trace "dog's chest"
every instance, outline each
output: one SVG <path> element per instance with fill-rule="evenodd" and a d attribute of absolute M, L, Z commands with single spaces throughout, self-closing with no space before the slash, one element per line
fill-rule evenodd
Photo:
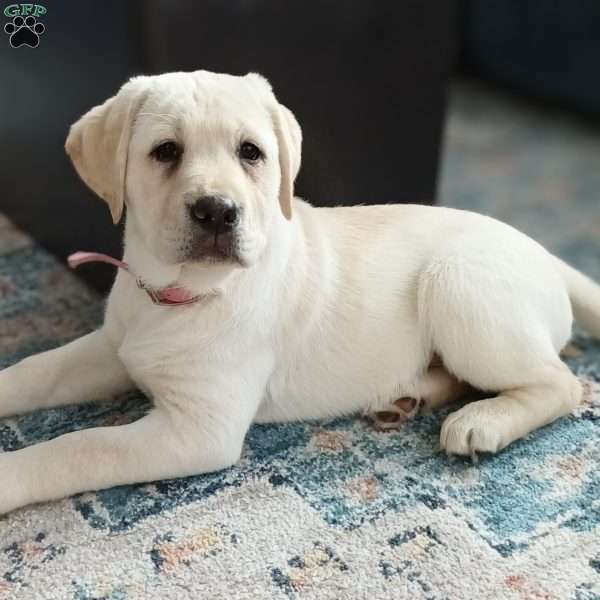
<path fill-rule="evenodd" d="M 166 376 L 186 378 L 192 376 L 211 362 L 211 358 L 219 357 L 223 358 L 227 348 L 235 347 L 226 332 L 226 326 L 220 316 L 207 311 L 200 315 L 192 307 L 158 308 L 153 307 L 130 319 L 118 351 L 119 356 L 130 374 L 138 383 Z"/>

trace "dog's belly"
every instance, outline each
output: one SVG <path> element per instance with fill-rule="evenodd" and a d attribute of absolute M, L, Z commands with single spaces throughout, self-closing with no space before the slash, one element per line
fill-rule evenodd
<path fill-rule="evenodd" d="M 402 390 L 409 389 L 429 360 L 429 356 L 418 336 L 416 329 L 408 336 L 406 324 L 397 323 L 395 327 L 388 328 L 387 336 L 376 330 L 368 341 L 355 339 L 340 345 L 333 343 L 321 345 L 307 345 L 303 350 L 278 364 L 268 383 L 263 401 L 255 418 L 256 422 L 272 422 L 328 418 L 360 412 L 370 407 L 385 406 L 389 401 L 404 395 Z"/>

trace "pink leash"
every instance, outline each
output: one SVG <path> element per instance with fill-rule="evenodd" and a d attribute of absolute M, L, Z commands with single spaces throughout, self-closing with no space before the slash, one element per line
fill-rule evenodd
<path fill-rule="evenodd" d="M 101 262 L 109 264 L 122 269 L 130 273 L 136 280 L 137 286 L 148 294 L 153 303 L 163 306 L 176 306 L 190 304 L 196 302 L 206 296 L 202 295 L 194 295 L 189 291 L 182 287 L 178 286 L 169 286 L 157 290 L 148 286 L 141 278 L 133 273 L 129 266 L 126 262 L 116 259 L 108 255 L 100 253 L 79 251 L 69 256 L 67 260 L 70 267 L 74 269 L 83 264 L 94 262 Z"/>

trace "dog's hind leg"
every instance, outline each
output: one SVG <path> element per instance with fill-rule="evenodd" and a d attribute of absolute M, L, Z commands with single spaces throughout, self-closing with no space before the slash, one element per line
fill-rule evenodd
<path fill-rule="evenodd" d="M 565 344 L 570 334 L 572 315 L 565 287 L 556 270 L 543 251 L 513 240 L 506 251 L 495 247 L 486 255 L 483 246 L 469 255 L 449 256 L 431 265 L 422 278 L 420 293 L 421 314 L 430 328 L 432 345 L 439 354 L 449 371 L 479 389 L 499 393 L 496 397 L 475 401 L 448 416 L 441 429 L 440 445 L 448 453 L 474 456 L 479 452 L 496 452 L 514 441 L 570 412 L 580 401 L 582 392 L 580 383 L 559 358 L 559 351 Z"/>
<path fill-rule="evenodd" d="M 443 424 L 440 436 L 440 445 L 448 454 L 475 455 L 479 452 L 497 452 L 512 442 L 572 411 L 581 400 L 582 390 L 580 382 L 569 370 L 567 366 L 559 362 L 550 364 L 539 372 L 538 382 L 504 391 L 496 397 L 473 402 L 448 416 Z"/>
<path fill-rule="evenodd" d="M 434 359 L 429 369 L 411 386 L 410 393 L 394 401 L 388 406 L 368 412 L 368 416 L 379 430 L 397 429 L 404 423 L 421 412 L 428 413 L 447 404 L 451 403 L 467 394 L 471 389 L 470 385 L 460 381 L 449 373 L 440 362 Z"/>

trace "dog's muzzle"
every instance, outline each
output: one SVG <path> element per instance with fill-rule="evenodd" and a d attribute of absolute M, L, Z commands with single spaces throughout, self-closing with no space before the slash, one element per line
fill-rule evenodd
<path fill-rule="evenodd" d="M 194 242 L 193 257 L 197 259 L 209 258 L 214 259 L 235 259 L 237 247 L 237 236 L 236 231 L 239 226 L 241 218 L 239 207 L 231 200 L 218 196 L 203 196 L 189 207 L 190 216 L 195 229 L 194 234 Z"/>

